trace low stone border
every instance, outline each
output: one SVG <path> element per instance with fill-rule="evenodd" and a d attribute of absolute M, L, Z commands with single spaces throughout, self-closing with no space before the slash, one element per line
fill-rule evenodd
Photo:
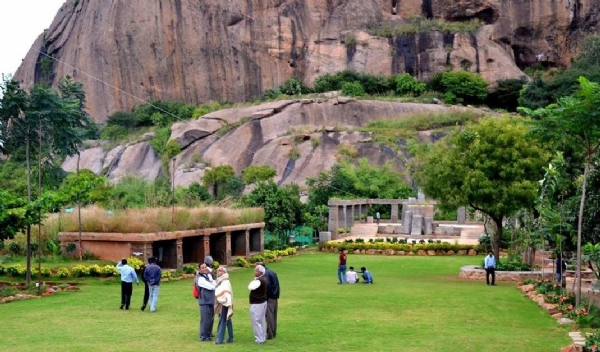
<path fill-rule="evenodd" d="M 573 320 L 563 317 L 563 314 L 558 309 L 558 304 L 546 303 L 544 299 L 544 295 L 537 293 L 533 284 L 525 285 L 519 284 L 518 288 L 525 294 L 525 296 L 537 302 L 539 306 L 545 309 L 552 317 L 557 319 L 557 322 L 561 325 L 567 325 L 576 324 Z M 582 352 L 585 344 L 585 337 L 578 331 L 569 332 L 569 336 L 572 340 L 573 344 L 562 348 L 560 352 Z"/>
<path fill-rule="evenodd" d="M 0 304 L 8 303 L 20 300 L 38 299 L 44 296 L 48 296 L 52 295 L 57 292 L 72 291 L 79 291 L 79 287 L 76 287 L 77 283 L 64 283 L 60 286 L 67 285 L 61 288 L 58 284 L 52 282 L 42 283 L 47 286 L 40 296 L 23 293 L 18 293 L 14 295 L 0 298 Z M 2 286 L 13 286 L 20 290 L 23 288 L 23 285 L 19 283 L 12 283 L 2 282 Z"/>
<path fill-rule="evenodd" d="M 542 279 L 542 271 L 495 271 L 496 281 L 503 281 L 522 282 L 527 278 Z M 459 277 L 463 279 L 485 281 L 486 279 L 486 274 L 485 270 L 475 265 L 462 266 L 460 272 Z M 548 276 L 548 273 L 545 274 Z"/>

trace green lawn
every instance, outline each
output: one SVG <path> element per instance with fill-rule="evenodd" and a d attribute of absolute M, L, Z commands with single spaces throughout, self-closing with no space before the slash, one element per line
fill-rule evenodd
<path fill-rule="evenodd" d="M 337 254 L 306 253 L 269 266 L 278 273 L 282 289 L 279 310 L 278 337 L 262 346 L 254 346 L 248 311 L 247 286 L 253 275 L 251 269 L 238 269 L 231 273 L 235 301 L 234 326 L 235 343 L 217 346 L 212 343 L 198 343 L 198 306 L 191 294 L 191 279 L 161 284 L 158 312 L 152 314 L 140 311 L 143 288 L 134 285 L 133 310 L 119 311 L 120 287 L 118 282 L 84 282 L 79 293 L 62 293 L 46 298 L 0 305 L 0 351 L 37 351 L 51 349 L 63 351 L 195 351 L 199 350 L 258 351 L 435 351 L 517 351 L 540 352 L 557 351 L 571 343 L 565 330 L 534 302 L 523 297 L 513 283 L 501 283 L 495 287 L 479 282 L 462 281 L 457 278 L 461 265 L 480 263 L 480 257 L 396 257 L 349 255 L 348 264 L 356 267 L 367 266 L 375 277 L 375 285 L 336 285 Z"/>

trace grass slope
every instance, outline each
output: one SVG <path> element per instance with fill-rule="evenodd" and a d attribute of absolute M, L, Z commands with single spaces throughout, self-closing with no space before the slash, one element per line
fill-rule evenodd
<path fill-rule="evenodd" d="M 143 286 L 134 286 L 133 311 L 119 311 L 120 287 L 118 282 L 85 282 L 79 293 L 60 293 L 48 298 L 0 305 L 1 322 L 0 337 L 2 351 L 38 351 L 50 347 L 65 351 L 137 351 L 147 349 L 189 351 L 203 350 L 254 351 L 431 351 L 518 351 L 539 352 L 556 351 L 570 343 L 566 330 L 558 326 L 554 319 L 515 289 L 515 283 L 502 283 L 494 287 L 478 282 L 462 281 L 457 278 L 460 266 L 479 262 L 480 258 L 468 257 L 393 257 L 349 255 L 348 265 L 368 267 L 374 275 L 375 285 L 336 285 L 337 256 L 333 254 L 310 253 L 287 259 L 270 265 L 278 273 L 283 294 L 280 300 L 278 337 L 263 346 L 254 346 L 248 311 L 247 286 L 253 275 L 251 269 L 237 269 L 231 273 L 235 300 L 234 327 L 235 343 L 217 346 L 212 343 L 198 343 L 198 305 L 191 295 L 191 280 L 162 283 L 157 313 L 140 312 Z"/>

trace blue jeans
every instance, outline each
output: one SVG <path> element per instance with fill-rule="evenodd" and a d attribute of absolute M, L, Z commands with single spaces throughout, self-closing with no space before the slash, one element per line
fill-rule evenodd
<path fill-rule="evenodd" d="M 222 311 L 219 318 L 217 333 L 217 338 L 216 343 L 219 344 L 223 343 L 224 338 L 225 334 L 226 327 L 228 331 L 228 338 L 227 342 L 233 342 L 233 332 L 232 323 L 231 319 L 228 320 L 227 318 L 229 307 L 222 306 Z"/>
<path fill-rule="evenodd" d="M 149 296 L 150 302 L 150 312 L 154 312 L 155 311 L 159 293 L 159 285 L 150 285 L 149 288 L 150 298 Z"/>
<path fill-rule="evenodd" d="M 339 265 L 338 270 L 338 279 L 340 284 L 345 284 L 346 282 L 346 265 Z"/>

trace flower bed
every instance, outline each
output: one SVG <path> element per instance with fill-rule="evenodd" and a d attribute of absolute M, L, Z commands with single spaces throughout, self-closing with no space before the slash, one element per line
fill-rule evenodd
<path fill-rule="evenodd" d="M 476 255 L 480 253 L 478 245 L 463 245 L 455 243 L 434 242 L 426 243 L 422 239 L 423 243 L 409 243 L 397 241 L 384 241 L 384 239 L 378 239 L 368 241 L 370 242 L 348 240 L 341 242 L 330 241 L 321 245 L 321 251 L 330 252 L 336 252 L 342 249 L 347 249 L 350 253 L 359 254 L 401 255 L 418 255 L 422 256 L 447 255 Z"/>
<path fill-rule="evenodd" d="M 234 266 L 241 267 L 249 267 L 253 264 L 259 262 L 273 262 L 281 260 L 281 257 L 295 255 L 297 254 L 297 249 L 294 247 L 289 247 L 283 250 L 264 250 L 262 254 L 258 254 L 254 255 L 249 258 L 241 257 L 235 259 Z"/>
<path fill-rule="evenodd" d="M 557 283 L 547 280 L 525 280 L 524 284 L 518 286 L 525 295 L 535 301 L 562 324 L 575 324 L 579 328 L 600 328 L 600 310 L 583 296 L 580 305 L 576 306 L 574 294 L 563 289 Z M 583 351 L 599 351 L 598 347 L 600 343 L 600 333 L 597 329 L 595 332 L 586 335 Z"/>

